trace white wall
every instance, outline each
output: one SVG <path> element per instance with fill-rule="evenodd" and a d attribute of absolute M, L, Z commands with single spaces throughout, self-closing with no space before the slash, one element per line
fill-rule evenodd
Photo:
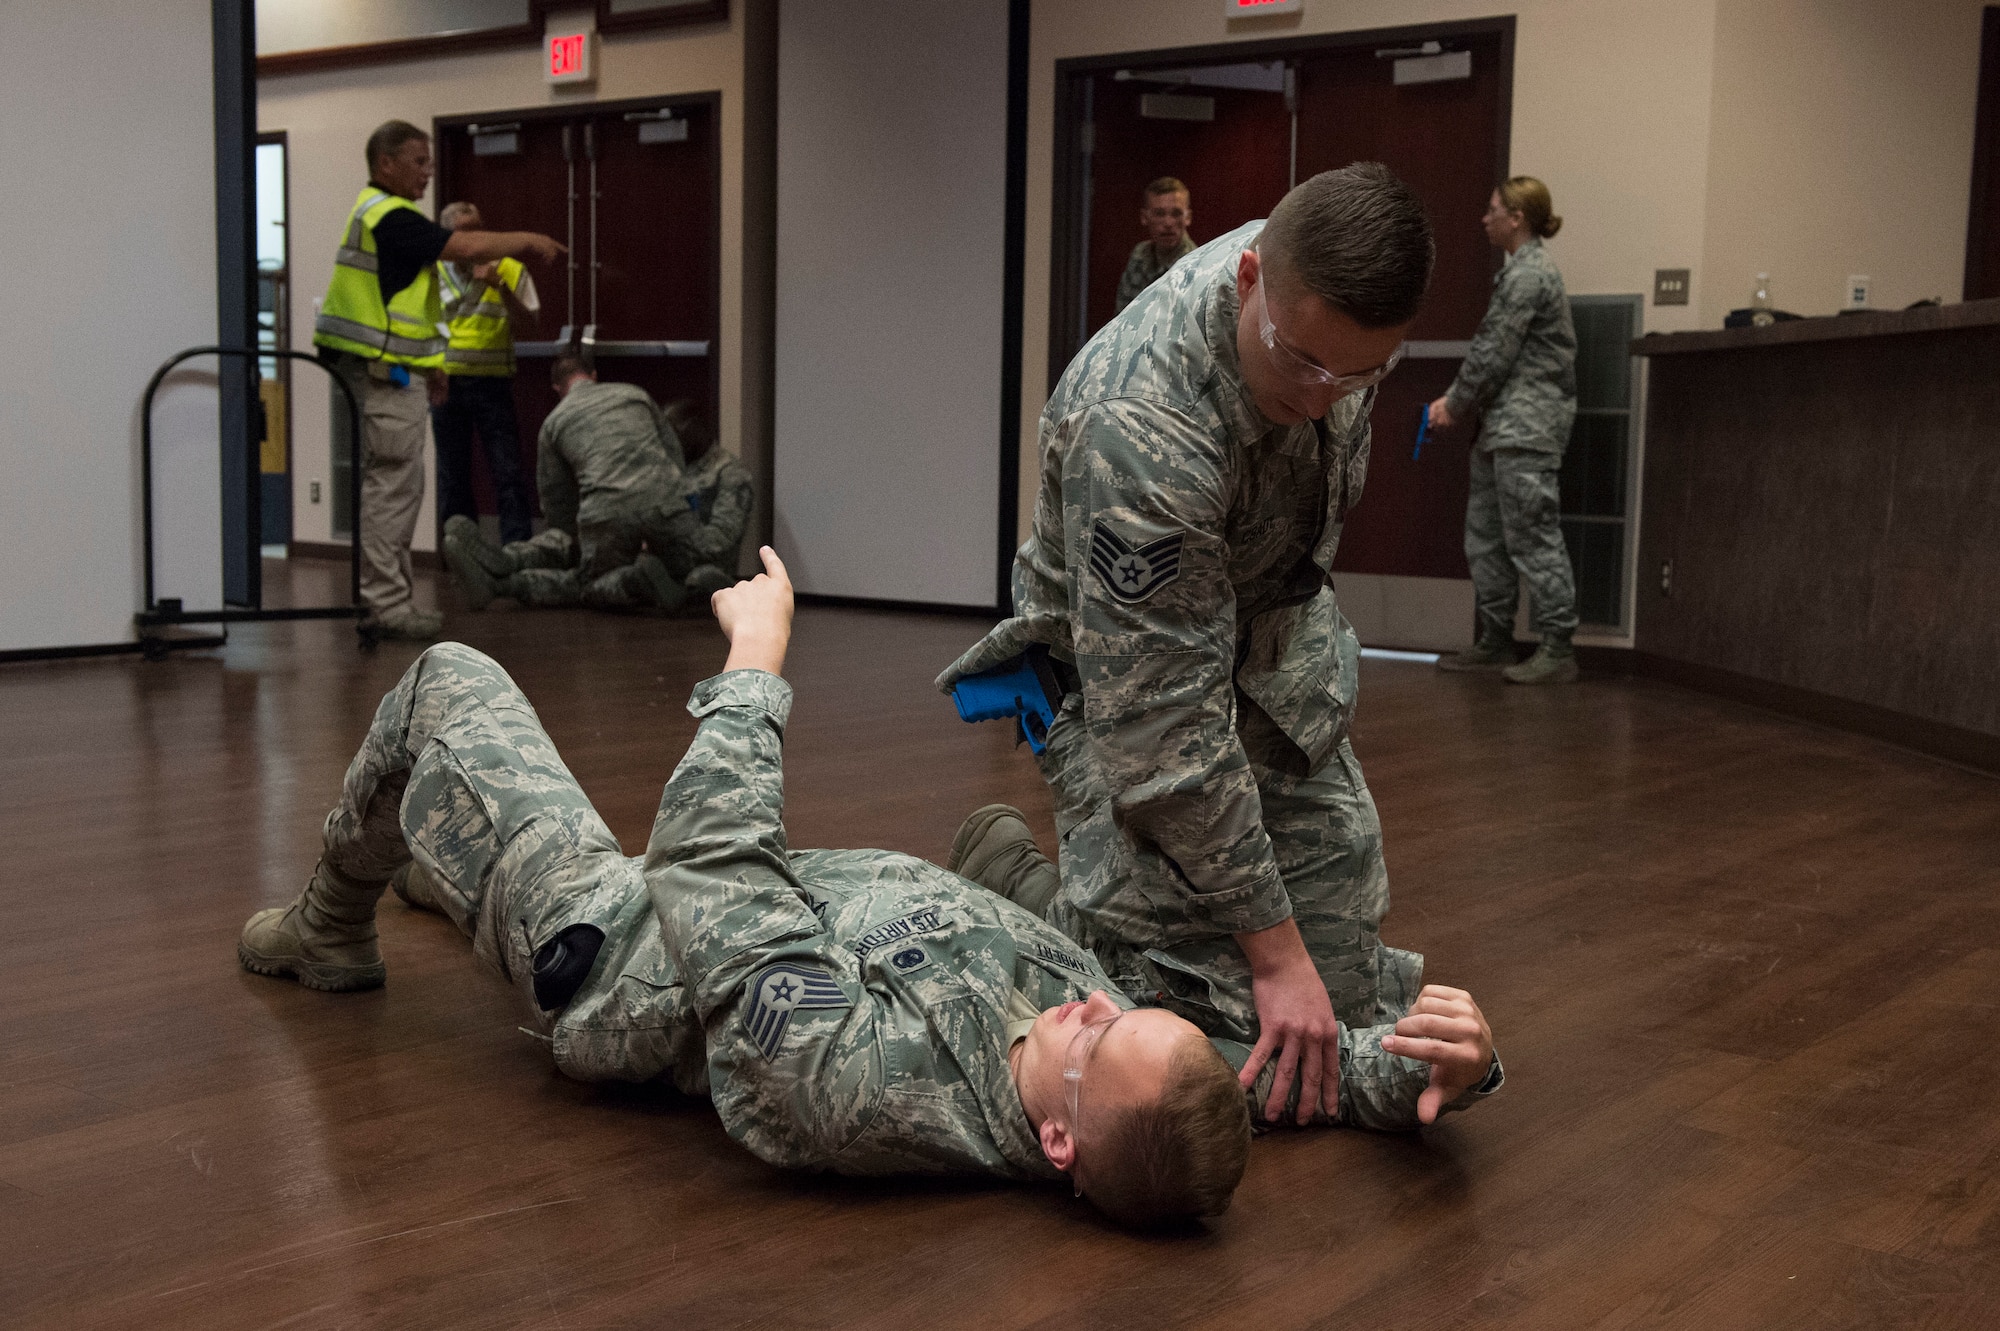
<path fill-rule="evenodd" d="M 215 222 L 210 11 L 207 0 L 70 0 L 62 5 L 0 5 L 0 48 L 27 53 L 0 86 L 0 166 L 17 185 L 9 230 L 8 317 L 0 325 L 0 532 L 0 651 L 127 641 L 141 600 L 138 403 L 149 374 L 175 350 L 216 340 Z"/>
<path fill-rule="evenodd" d="M 788 0 L 780 6 L 778 94 L 778 226 L 775 478 L 775 534 L 799 589 L 810 593 L 953 605 L 992 605 L 996 587 L 1007 29 L 1005 4 L 939 6 L 926 0 Z"/>
<path fill-rule="evenodd" d="M 356 69 L 266 77 L 259 85 L 259 129 L 287 131 L 290 154 L 293 304 L 292 346 L 310 351 L 314 300 L 325 292 L 341 227 L 365 178 L 362 149 L 368 134 L 385 119 L 400 118 L 428 129 L 436 116 L 707 91 L 721 91 L 721 263 L 719 436 L 723 446 L 742 454 L 754 473 L 763 471 L 765 459 L 743 449 L 743 32 L 747 2 L 732 5 L 731 22 L 600 39 L 596 86 L 551 88 L 541 77 L 539 48 L 524 47 Z M 307 367 L 294 370 L 293 428 L 294 539 L 301 541 L 331 540 L 331 484 L 326 376 Z M 414 547 L 434 547 L 434 482 L 426 481 L 426 515 L 419 520 Z M 310 502 L 309 486 L 321 481 L 322 503 Z M 435 202 L 428 197 L 419 205 L 434 213 Z"/>

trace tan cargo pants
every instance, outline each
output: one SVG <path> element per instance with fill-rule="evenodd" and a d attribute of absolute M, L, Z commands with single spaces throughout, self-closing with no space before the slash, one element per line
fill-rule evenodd
<path fill-rule="evenodd" d="M 333 367 L 352 389 L 361 407 L 362 462 L 360 520 L 362 555 L 361 601 L 376 620 L 402 611 L 412 600 L 411 546 L 424 494 L 423 451 L 428 429 L 429 409 L 424 373 L 412 369 L 407 387 L 390 381 L 391 366 L 342 354 Z"/>

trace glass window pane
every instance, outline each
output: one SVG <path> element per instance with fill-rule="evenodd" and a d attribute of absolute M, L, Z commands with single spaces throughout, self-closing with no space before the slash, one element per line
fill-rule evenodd
<path fill-rule="evenodd" d="M 1578 415 L 1563 462 L 1560 485 L 1563 514 L 1622 518 L 1626 516 L 1626 466 L 1629 417 L 1621 415 Z"/>
<path fill-rule="evenodd" d="M 1586 522 L 1564 519 L 1562 528 L 1575 576 L 1578 614 L 1583 626 L 1621 628 L 1625 528 L 1623 522 Z"/>
<path fill-rule="evenodd" d="M 256 7 L 257 54 L 261 56 L 480 31 L 524 25 L 530 21 L 530 0 L 260 0 Z"/>
<path fill-rule="evenodd" d="M 1634 305 L 1625 299 L 1597 300 L 1586 298 L 1572 301 L 1571 310 L 1579 347 L 1576 366 L 1579 409 L 1629 409 L 1631 361 L 1629 342 L 1636 334 Z"/>
<path fill-rule="evenodd" d="M 282 143 L 264 143 L 256 146 L 255 152 L 257 261 L 260 271 L 270 272 L 286 267 L 286 239 L 284 207 L 285 167 L 284 155 L 285 147 Z"/>

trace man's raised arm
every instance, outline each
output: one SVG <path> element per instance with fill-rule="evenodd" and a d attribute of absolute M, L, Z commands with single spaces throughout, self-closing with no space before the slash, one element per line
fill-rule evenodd
<path fill-rule="evenodd" d="M 712 1098 L 728 1133 L 762 1159 L 787 1167 L 828 1168 L 871 1119 L 885 1086 L 875 1029 L 875 1003 L 861 983 L 858 960 L 826 932 L 809 893 L 793 874 L 782 822 L 782 737 L 792 697 L 780 675 L 788 641 L 793 595 L 781 561 L 765 546 L 765 575 L 717 592 L 711 602 L 731 645 L 724 672 L 697 686 L 690 707 L 701 727 L 663 794 L 645 860 L 645 876 L 662 932 L 705 1033 Z"/>

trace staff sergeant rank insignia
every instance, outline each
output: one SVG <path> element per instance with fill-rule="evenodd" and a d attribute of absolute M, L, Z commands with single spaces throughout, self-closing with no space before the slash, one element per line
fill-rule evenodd
<path fill-rule="evenodd" d="M 1091 567 L 1114 598 L 1124 603 L 1138 603 L 1174 580 L 1179 575 L 1185 531 L 1136 545 L 1121 536 L 1105 521 L 1100 520 L 1093 525 L 1089 557 Z"/>
<path fill-rule="evenodd" d="M 745 1020 L 751 1038 L 767 1060 L 775 1057 L 794 1012 L 801 1009 L 837 1009 L 850 1007 L 851 1003 L 831 974 L 820 967 L 793 963 L 777 963 L 765 968 L 755 980 L 752 1001 Z"/>

